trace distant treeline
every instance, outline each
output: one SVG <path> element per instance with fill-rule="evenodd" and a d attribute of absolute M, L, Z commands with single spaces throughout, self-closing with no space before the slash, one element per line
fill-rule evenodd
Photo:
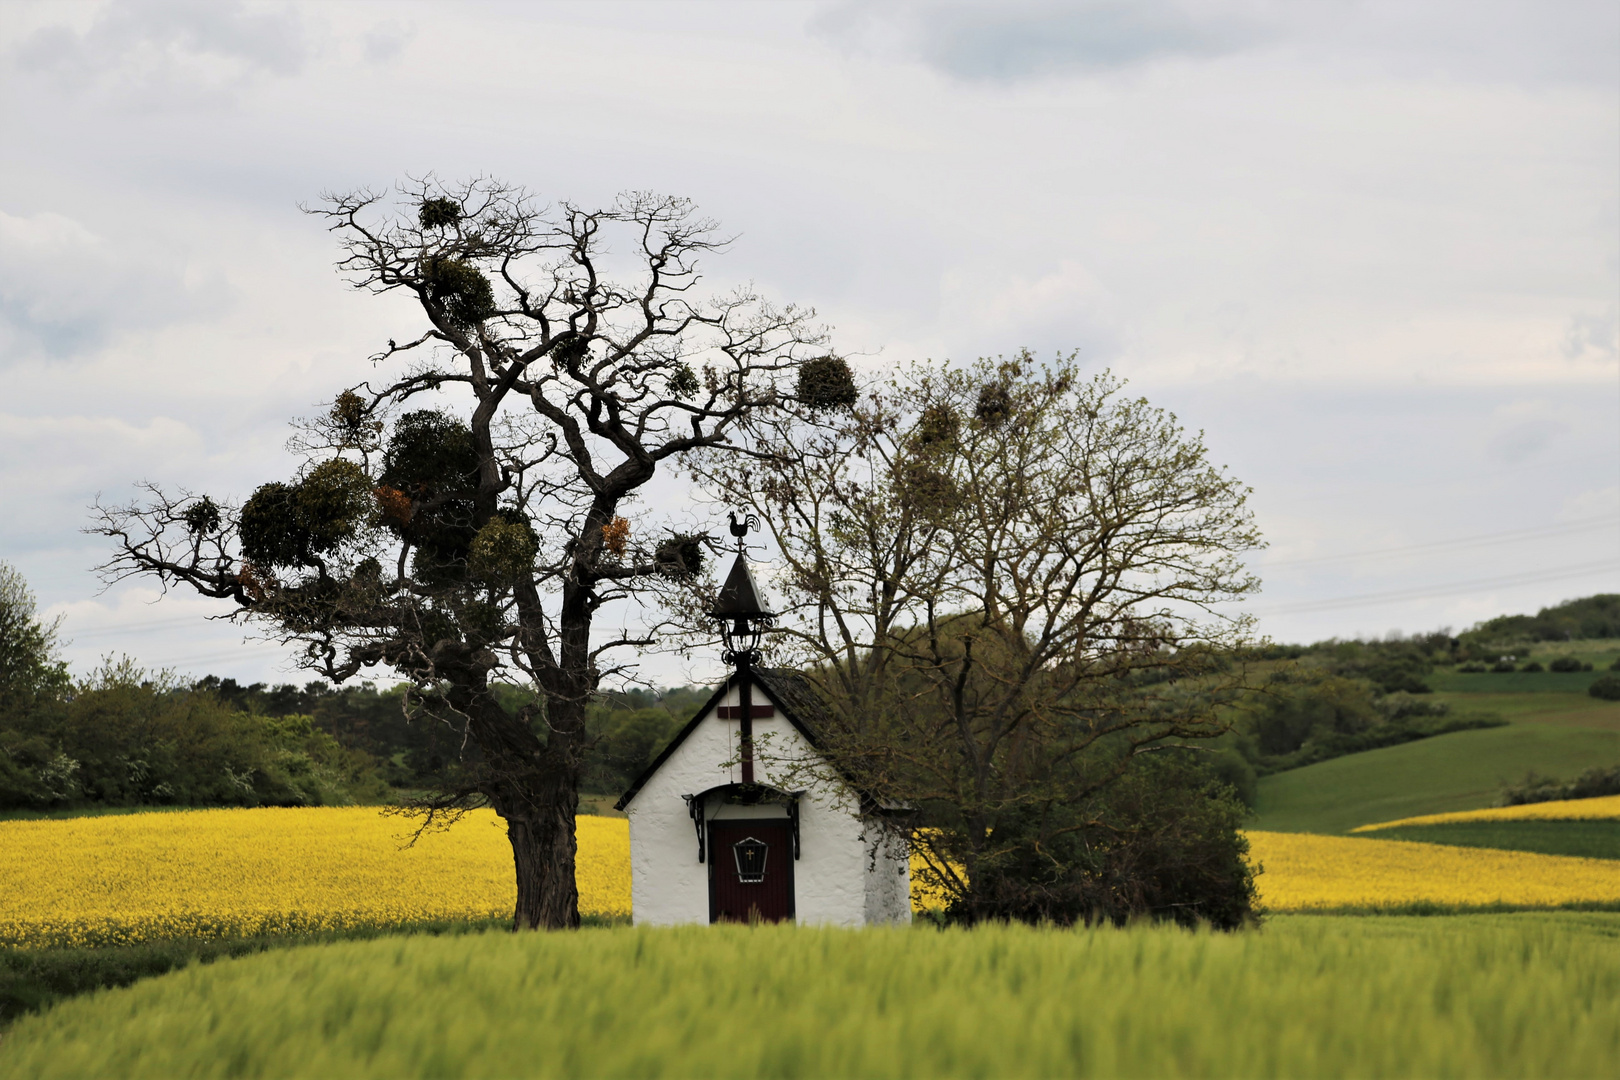
<path fill-rule="evenodd" d="M 142 670 L 130 660 L 110 664 L 75 683 L 54 655 L 54 634 L 35 620 L 27 591 L 14 574 L 0 585 L 0 698 L 0 811 L 86 805 L 308 805 L 395 801 L 415 792 L 452 787 L 468 750 L 452 727 L 409 708 L 404 687 L 250 684 L 212 676 L 188 683 Z M 1442 632 L 1372 641 L 1328 641 L 1310 645 L 1268 645 L 1240 656 L 1256 670 L 1257 687 L 1233 712 L 1233 727 L 1210 766 L 1252 805 L 1259 776 L 1362 750 L 1503 722 L 1489 714 L 1456 714 L 1428 697 L 1428 677 L 1437 667 L 1476 667 L 1526 643 L 1620 636 L 1620 595 L 1604 594 L 1545 608 L 1535 616 L 1503 616 L 1455 636 Z M 642 771 L 709 695 L 704 687 L 605 693 L 588 711 L 592 741 L 582 790 L 616 796 Z M 521 687 L 503 686 L 496 691 L 512 711 L 540 702 Z"/>
<path fill-rule="evenodd" d="M 194 685 L 242 712 L 269 717 L 308 716 L 315 729 L 333 736 L 349 749 L 371 756 L 389 786 L 406 789 L 431 787 L 449 782 L 464 750 L 460 736 L 448 725 L 408 709 L 404 686 L 382 689 L 369 682 L 335 689 L 325 682 L 308 682 L 301 688 L 288 684 L 271 686 L 261 683 L 244 686 L 233 680 L 208 676 Z M 627 788 L 709 695 L 708 688 L 686 687 L 660 690 L 635 689 L 605 693 L 588 708 L 587 724 L 595 740 L 586 762 L 586 792 L 617 795 Z M 494 689 L 503 706 L 513 713 L 528 704 L 541 716 L 542 702 L 531 692 L 512 685 L 497 685 Z"/>
<path fill-rule="evenodd" d="M 89 805 L 286 806 L 393 802 L 413 791 L 453 785 L 463 754 L 462 742 L 448 725 L 424 715 L 408 715 L 404 688 L 381 689 L 370 683 L 335 690 L 325 683 L 244 686 L 212 675 L 188 684 L 125 661 L 109 664 L 78 684 L 60 680 L 36 693 L 0 695 L 0 810 L 42 810 Z M 707 693 L 682 688 L 658 693 L 639 690 L 606 695 L 590 709 L 589 722 L 597 737 L 587 761 L 587 791 L 618 795 L 640 773 Z M 504 704 L 514 710 L 533 699 L 517 687 L 501 687 Z"/>
<path fill-rule="evenodd" d="M 1488 620 L 1458 636 L 1464 648 L 1482 647 L 1486 653 L 1501 645 L 1532 642 L 1620 638 L 1620 594 L 1600 594 L 1541 609 L 1536 615 L 1507 615 Z"/>

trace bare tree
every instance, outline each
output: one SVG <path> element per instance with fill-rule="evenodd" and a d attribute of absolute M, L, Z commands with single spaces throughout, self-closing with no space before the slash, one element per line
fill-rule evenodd
<path fill-rule="evenodd" d="M 968 919 L 1032 909 L 1054 918 L 1056 907 L 1029 899 L 1035 870 L 1110 828 L 1102 796 L 1145 754 L 1225 732 L 1221 708 L 1243 684 L 1230 656 L 1246 639 L 1250 621 L 1225 607 L 1259 587 L 1239 556 L 1260 544 L 1241 484 L 1208 462 L 1203 443 L 1106 374 L 1082 379 L 1071 357 L 1044 369 L 1026 354 L 962 368 L 920 365 L 843 412 L 780 418 L 759 448 L 769 460 L 698 456 L 698 476 L 721 500 L 754 506 L 775 533 L 785 610 L 772 643 L 776 659 L 812 673 L 832 716 L 823 747 L 836 771 L 885 804 L 912 808 L 905 829 L 932 880 Z M 1074 877 L 1069 902 L 1090 887 Z M 1138 881 L 1120 887 L 1151 895 Z"/>
<path fill-rule="evenodd" d="M 402 184 L 395 200 L 372 190 L 328 197 L 316 210 L 343 244 L 340 266 L 356 289 L 409 295 L 425 322 L 372 357 L 386 381 L 350 387 L 294 441 L 307 463 L 294 481 L 264 484 L 243 505 L 151 487 L 139 505 L 101 508 L 94 530 L 116 542 L 106 578 L 149 575 L 236 603 L 238 613 L 302 649 L 303 663 L 335 682 L 383 664 L 412 680 L 416 705 L 466 734 L 468 780 L 425 805 L 431 814 L 487 803 L 506 821 L 516 863 L 518 928 L 578 925 L 574 820 L 586 734 L 585 707 L 624 652 L 653 645 L 658 632 L 593 633 L 605 604 L 678 588 L 702 568 L 705 537 L 659 530 L 624 516 L 661 465 L 697 450 L 731 452 L 763 414 L 793 407 L 805 369 L 837 384 L 850 379 L 807 309 L 774 306 L 746 289 L 718 295 L 702 292 L 699 258 L 726 244 L 686 200 L 632 192 L 603 209 L 536 206 L 522 190 L 485 178 L 449 187 L 431 178 Z M 515 715 L 503 709 L 489 690 L 493 679 L 523 680 L 537 688 L 545 707 Z"/>

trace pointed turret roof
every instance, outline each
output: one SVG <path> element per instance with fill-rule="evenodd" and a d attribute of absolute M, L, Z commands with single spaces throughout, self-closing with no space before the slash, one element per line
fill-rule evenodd
<path fill-rule="evenodd" d="M 718 618 L 726 618 L 768 616 L 772 614 L 765 606 L 760 592 L 753 579 L 745 556 L 739 553 L 717 598 L 712 614 Z"/>

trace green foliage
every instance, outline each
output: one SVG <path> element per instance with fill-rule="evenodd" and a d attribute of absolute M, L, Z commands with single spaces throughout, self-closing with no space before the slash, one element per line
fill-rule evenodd
<path fill-rule="evenodd" d="M 1497 643 L 1510 644 L 1518 642 L 1555 641 L 1620 637 L 1620 594 L 1599 594 L 1541 609 L 1535 616 L 1521 615 L 1502 616 L 1488 620 L 1459 636 L 1464 645 L 1485 648 Z"/>
<path fill-rule="evenodd" d="M 38 619 L 35 600 L 22 575 L 6 563 L 0 561 L 0 724 L 9 710 L 28 708 L 37 699 L 54 697 L 64 692 L 70 684 L 66 664 L 56 658 L 57 632 L 55 623 L 45 624 Z M 0 770 L 5 767 L 0 755 Z"/>
<path fill-rule="evenodd" d="M 587 757 L 587 771 L 581 782 L 582 790 L 617 796 L 623 793 L 679 731 L 687 717 L 678 717 L 669 710 L 655 705 L 636 708 L 613 708 L 606 702 L 592 707 L 588 714 L 588 728 L 596 741 Z"/>
<path fill-rule="evenodd" d="M 368 756 L 348 751 L 329 734 L 315 729 L 309 717 L 268 718 L 241 712 L 207 691 L 183 687 L 161 673 L 149 674 L 128 661 L 106 665 L 67 696 L 0 717 L 0 809 L 34 809 L 86 805 L 187 805 L 191 806 L 328 805 L 379 800 L 386 792 Z"/>
<path fill-rule="evenodd" d="M 613 929 L 567 934 L 389 938 L 265 952 L 228 963 L 200 964 L 108 994 L 81 997 L 17 1022 L 0 1045 L 0 1071 L 19 1080 L 96 1076 L 291 1075 L 404 1078 L 433 1076 L 976 1077 L 1131 1076 L 1608 1076 L 1620 1036 L 1620 921 L 1611 915 L 1571 913 L 1375 919 L 1319 916 L 1276 918 L 1263 932 L 1219 935 L 1150 926 L 1084 931 L 995 926 L 948 932 L 813 930 L 788 926 Z"/>
<path fill-rule="evenodd" d="M 313 551 L 328 552 L 353 536 L 372 510 L 371 485 L 360 465 L 346 459 L 334 458 L 314 466 L 297 487 L 297 512 L 301 522 L 310 534 Z"/>
<path fill-rule="evenodd" d="M 668 376 L 669 391 L 681 400 L 688 400 L 695 396 L 701 388 L 701 383 L 698 377 L 689 364 L 682 363 L 675 366 Z"/>
<path fill-rule="evenodd" d="M 1014 406 L 1010 392 L 1005 384 L 999 381 L 984 384 L 979 390 L 974 410 L 974 417 L 983 426 L 993 429 L 998 427 L 1008 419 Z"/>
<path fill-rule="evenodd" d="M 811 409 L 819 411 L 848 410 L 858 401 L 858 391 L 848 361 L 836 356 L 826 356 L 804 362 L 799 368 L 797 378 L 797 396 L 799 401 Z"/>
<path fill-rule="evenodd" d="M 492 317 L 497 311 L 492 287 L 487 277 L 465 260 L 443 257 L 430 257 L 423 260 L 423 276 L 427 298 L 439 305 L 447 322 L 456 329 L 468 330 Z"/>
<path fill-rule="evenodd" d="M 947 919 L 968 923 L 1010 919 L 1035 924 L 1124 923 L 1142 917 L 1232 930 L 1255 919 L 1256 898 L 1252 871 L 1245 859 L 1248 845 L 1239 830 L 1248 810 L 1226 784 L 1212 783 L 1210 774 L 1187 758 L 1194 750 L 1138 757 L 1121 778 L 1084 804 L 1029 806 L 998 816 L 989 847 L 974 863 L 974 889 L 947 909 Z"/>
<path fill-rule="evenodd" d="M 397 422 L 387 448 L 381 483 L 401 490 L 415 498 L 453 492 L 465 492 L 475 485 L 479 460 L 470 429 L 460 420 L 438 411 L 421 410 L 404 414 Z"/>
<path fill-rule="evenodd" d="M 1442 635 L 1426 635 L 1413 638 L 1378 641 L 1329 641 L 1312 646 L 1303 654 L 1307 663 L 1342 677 L 1365 680 L 1378 690 L 1387 693 L 1400 692 L 1423 694 L 1430 691 L 1426 678 L 1439 657 L 1449 648 L 1449 639 Z"/>
<path fill-rule="evenodd" d="M 1315 676 L 1307 670 L 1284 675 L 1260 692 L 1250 695 L 1245 704 L 1247 715 L 1240 723 L 1240 729 L 1253 736 L 1261 759 L 1292 754 L 1309 742 L 1333 735 L 1353 735 L 1368 730 L 1381 719 L 1373 696 L 1367 683 L 1333 676 Z"/>
<path fill-rule="evenodd" d="M 472 493 L 476 485 L 479 460 L 470 429 L 462 421 L 439 412 L 426 410 L 404 414 L 397 422 L 385 454 L 381 485 L 403 492 L 413 501 L 408 522 L 390 518 L 388 524 L 414 544 L 413 570 L 423 583 L 435 587 L 460 582 L 468 572 L 466 562 L 476 530 Z"/>
<path fill-rule="evenodd" d="M 189 531 L 193 536 L 210 534 L 218 530 L 221 524 L 221 514 L 217 505 L 207 495 L 194 500 L 181 515 Z"/>
<path fill-rule="evenodd" d="M 418 212 L 418 221 L 423 229 L 439 229 L 455 225 L 462 218 L 462 208 L 455 200 L 444 197 L 435 197 L 422 200 Z"/>
<path fill-rule="evenodd" d="M 1588 694 L 1593 697 L 1611 701 L 1620 701 L 1620 676 L 1612 674 L 1605 674 L 1594 680 L 1588 688 Z"/>
<path fill-rule="evenodd" d="M 1590 670 L 1591 664 L 1585 664 L 1575 656 L 1561 656 L 1553 660 L 1547 665 L 1547 669 L 1553 672 L 1576 672 L 1584 670 Z M 1528 664 L 1524 670 L 1529 670 Z"/>
<path fill-rule="evenodd" d="M 1521 784 L 1506 789 L 1495 805 L 1509 806 L 1533 803 L 1620 795 L 1620 765 L 1594 767 L 1585 770 L 1568 782 L 1530 772 Z"/>
<path fill-rule="evenodd" d="M 265 567 L 299 567 L 316 565 L 320 558 L 354 537 L 367 520 L 371 510 L 371 484 L 358 464 L 336 457 L 317 465 L 297 484 L 270 482 L 258 488 L 242 509 L 238 523 L 243 555 L 249 562 Z"/>
<path fill-rule="evenodd" d="M 290 567 L 307 565 L 311 558 L 311 537 L 299 523 L 296 488 L 280 482 L 269 482 L 259 487 L 244 505 L 239 517 L 239 532 L 243 557 L 248 561 L 265 567 L 280 566 Z"/>
<path fill-rule="evenodd" d="M 507 585 L 530 572 L 538 547 L 538 538 L 526 521 L 513 517 L 493 516 L 474 536 L 469 546 L 468 570 L 477 577 L 492 584 Z"/>
<path fill-rule="evenodd" d="M 1401 840 L 1459 846 L 1535 852 L 1545 854 L 1592 858 L 1620 859 L 1620 820 L 1525 820 L 1521 821 L 1485 821 L 1403 826 L 1382 829 L 1371 835 L 1379 839 Z"/>
<path fill-rule="evenodd" d="M 406 711 L 403 687 L 381 690 L 369 683 L 336 689 L 315 681 L 301 689 L 293 686 L 238 685 L 234 680 L 207 677 L 196 686 L 238 710 L 313 725 L 315 735 L 329 736 L 342 749 L 376 765 L 374 771 L 393 788 L 411 790 L 454 786 L 466 753 L 474 753 L 447 724 L 423 715 L 411 715 Z M 656 691 L 636 690 L 603 694 L 587 710 L 587 728 L 592 740 L 583 765 L 583 791 L 618 797 L 710 695 L 707 688 L 689 687 Z M 527 706 L 533 711 L 535 727 L 545 727 L 543 703 L 530 689 L 498 683 L 492 689 L 501 707 L 514 715 Z"/>

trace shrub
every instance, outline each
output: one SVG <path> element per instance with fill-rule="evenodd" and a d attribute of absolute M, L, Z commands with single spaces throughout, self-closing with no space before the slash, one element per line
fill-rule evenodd
<path fill-rule="evenodd" d="M 1562 656 L 1552 660 L 1548 665 L 1549 671 L 1562 673 L 1571 672 L 1578 672 L 1582 670 L 1582 662 L 1577 658 L 1570 656 Z"/>
<path fill-rule="evenodd" d="M 1327 734 L 1355 734 L 1373 726 L 1380 718 L 1369 687 L 1361 681 L 1327 676 L 1307 682 L 1282 683 L 1250 701 L 1251 713 L 1244 727 L 1257 738 L 1259 752 L 1263 755 L 1281 755 L 1295 752 L 1309 740 Z"/>
<path fill-rule="evenodd" d="M 1599 677 L 1590 685 L 1588 692 L 1591 696 L 1604 700 L 1620 701 L 1620 676 L 1611 674 Z"/>
<path fill-rule="evenodd" d="M 1460 673 L 1485 673 L 1489 670 L 1485 664 L 1478 662 L 1468 662 L 1458 666 L 1456 670 Z"/>
<path fill-rule="evenodd" d="M 1538 673 L 1544 670 L 1543 666 L 1538 661 L 1529 661 L 1520 670 L 1526 673 Z M 1555 667 L 1554 670 L 1561 670 Z"/>
<path fill-rule="evenodd" d="M 1228 786 L 1211 781 L 1208 772 L 1183 754 L 1140 757 L 1120 780 L 1085 807 L 1028 808 L 1024 820 L 1004 820 L 995 830 L 1007 843 L 978 865 L 972 895 L 947 910 L 947 918 L 954 922 L 1013 921 L 1061 924 L 1109 922 L 1119 925 L 1142 916 L 1193 926 L 1202 923 L 1231 930 L 1255 919 L 1257 903 L 1253 872 L 1245 857 L 1249 846 L 1239 829 L 1248 811 Z M 1073 813 L 1076 827 L 1039 845 L 1024 840 L 1050 828 L 1050 814 Z"/>
<path fill-rule="evenodd" d="M 1498 661 L 1490 667 L 1490 671 L 1494 673 L 1511 673 L 1517 671 L 1517 667 L 1511 659 L 1503 659 Z"/>
<path fill-rule="evenodd" d="M 1620 765 L 1608 767 L 1596 767 L 1586 770 L 1573 780 L 1566 782 L 1529 773 L 1522 784 L 1505 789 L 1496 806 L 1511 806 L 1533 803 L 1620 795 Z"/>

